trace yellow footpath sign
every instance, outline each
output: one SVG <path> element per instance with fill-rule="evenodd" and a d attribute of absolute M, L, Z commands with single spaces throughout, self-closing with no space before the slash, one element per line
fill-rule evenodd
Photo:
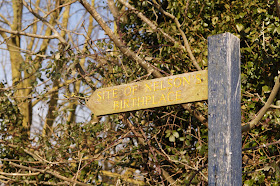
<path fill-rule="evenodd" d="M 204 100 L 208 99 L 208 80 L 207 69 L 202 71 L 198 71 L 166 77 L 143 81 L 116 86 L 105 88 L 97 89 L 92 95 L 87 102 L 87 105 L 92 111 L 95 115 L 104 115 L 109 114 L 143 109 L 163 106 L 198 101 Z"/>

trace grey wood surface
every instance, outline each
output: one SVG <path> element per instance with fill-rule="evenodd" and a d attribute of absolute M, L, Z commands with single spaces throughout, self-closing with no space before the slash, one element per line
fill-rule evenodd
<path fill-rule="evenodd" d="M 242 185 L 242 160 L 241 145 L 242 141 L 241 136 L 241 107 L 240 103 L 241 99 L 241 92 L 240 88 L 241 84 L 240 79 L 240 42 L 238 38 L 228 32 L 223 34 L 215 35 L 208 38 L 208 104 L 209 108 L 208 113 L 208 123 L 209 127 L 208 136 L 208 181 L 209 185 L 216 185 L 237 186 Z"/>

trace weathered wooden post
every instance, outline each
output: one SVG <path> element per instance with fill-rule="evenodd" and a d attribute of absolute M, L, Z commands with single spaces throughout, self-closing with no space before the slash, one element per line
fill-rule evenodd
<path fill-rule="evenodd" d="M 209 127 L 208 134 L 208 181 L 209 185 L 213 185 L 242 186 L 242 175 L 241 132 L 241 107 L 240 103 L 241 99 L 240 64 L 240 42 L 238 38 L 228 32 L 223 34 L 215 35 L 208 38 L 208 103 L 209 107 L 208 116 L 208 123 Z"/>

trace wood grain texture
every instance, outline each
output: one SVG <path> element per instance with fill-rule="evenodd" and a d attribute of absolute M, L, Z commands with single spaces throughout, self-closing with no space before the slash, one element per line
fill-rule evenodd
<path fill-rule="evenodd" d="M 209 83 L 208 88 L 208 103 L 209 107 L 208 114 L 208 185 L 218 185 L 237 186 L 242 185 L 242 165 L 241 142 L 242 142 L 241 135 L 241 107 L 240 103 L 241 99 L 240 80 L 240 42 L 238 38 L 228 33 L 216 35 L 208 38 L 208 79 Z"/>
<path fill-rule="evenodd" d="M 207 100 L 208 96 L 208 81 L 207 70 L 204 70 L 166 77 L 126 84 L 122 85 L 99 89 L 94 92 L 87 102 L 87 105 L 92 111 L 95 115 L 103 115 L 115 113 L 124 112 L 143 109 L 163 106 L 198 101 Z"/>

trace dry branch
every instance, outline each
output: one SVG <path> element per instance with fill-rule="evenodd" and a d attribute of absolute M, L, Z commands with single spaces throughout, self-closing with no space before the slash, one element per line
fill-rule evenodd
<path fill-rule="evenodd" d="M 124 55 L 131 59 L 135 61 L 149 73 L 150 73 L 155 77 L 162 77 L 161 73 L 158 71 L 150 64 L 137 55 L 124 44 L 113 32 L 108 26 L 96 10 L 85 0 L 79 0 L 80 2 L 84 7 L 98 23 L 102 28 L 105 32 L 120 50 Z"/>
<path fill-rule="evenodd" d="M 15 35 L 22 35 L 35 38 L 46 39 L 57 39 L 57 36 L 55 35 L 50 36 L 40 35 L 28 33 L 20 31 L 14 31 L 5 29 L 0 27 L 0 32 L 4 32 L 9 33 Z"/>
<path fill-rule="evenodd" d="M 242 132 L 246 132 L 251 130 L 262 118 L 267 111 L 271 106 L 273 102 L 273 101 L 277 94 L 279 90 L 280 86 L 280 81 L 279 83 L 280 77 L 280 75 L 279 75 L 276 80 L 275 84 L 267 101 L 265 104 L 258 113 L 256 117 L 251 121 L 247 124 L 243 126 L 242 127 Z"/>
<path fill-rule="evenodd" d="M 280 144 L 280 140 L 270 143 L 265 144 L 258 146 L 251 147 L 242 149 L 242 151 L 255 150 L 262 148 L 265 148 L 272 145 Z"/>
<path fill-rule="evenodd" d="M 137 16 L 143 21 L 149 25 L 154 32 L 160 32 L 164 37 L 175 45 L 177 45 L 184 51 L 188 50 L 187 51 L 189 56 L 190 57 L 193 64 L 197 69 L 198 70 L 202 70 L 200 66 L 198 64 L 192 52 L 185 34 L 184 33 L 180 28 L 181 26 L 177 18 L 173 15 L 165 11 L 154 1 L 152 1 L 156 3 L 155 6 L 165 15 L 169 17 L 173 20 L 174 20 L 178 29 L 179 30 L 184 42 L 184 45 L 186 46 L 183 46 L 178 42 L 171 36 L 163 31 L 162 29 L 158 27 L 141 12 L 140 12 L 135 8 L 128 3 L 123 0 L 119 0 L 122 4 L 131 10 L 137 12 Z"/>
<path fill-rule="evenodd" d="M 38 172 L 45 174 L 49 174 L 55 177 L 68 182 L 71 183 L 73 183 L 78 185 L 87 186 L 92 184 L 87 184 L 73 180 L 70 178 L 68 178 L 57 173 L 58 172 L 51 171 L 47 169 L 43 170 L 44 169 L 39 169 L 25 166 L 21 165 L 11 162 L 10 161 L 10 165 L 23 169 L 31 171 Z"/>
<path fill-rule="evenodd" d="M 49 27 L 57 38 L 61 43 L 67 45 L 67 42 L 66 41 L 59 33 L 54 27 L 54 26 L 49 23 L 45 18 L 41 17 L 38 13 L 34 12 L 32 8 L 24 1 L 26 0 L 24 0 L 22 1 L 24 6 L 37 18 L 42 21 L 45 25 Z"/>
<path fill-rule="evenodd" d="M 0 172 L 1 175 L 10 176 L 35 176 L 40 174 L 40 172 L 30 173 L 10 173 Z"/>
<path fill-rule="evenodd" d="M 110 177 L 114 177 L 119 178 L 125 181 L 126 182 L 127 182 L 138 185 L 145 185 L 145 182 L 138 180 L 129 178 L 125 178 L 127 177 L 121 175 L 117 173 L 113 173 L 108 171 L 102 170 L 101 171 L 102 174 Z"/>

